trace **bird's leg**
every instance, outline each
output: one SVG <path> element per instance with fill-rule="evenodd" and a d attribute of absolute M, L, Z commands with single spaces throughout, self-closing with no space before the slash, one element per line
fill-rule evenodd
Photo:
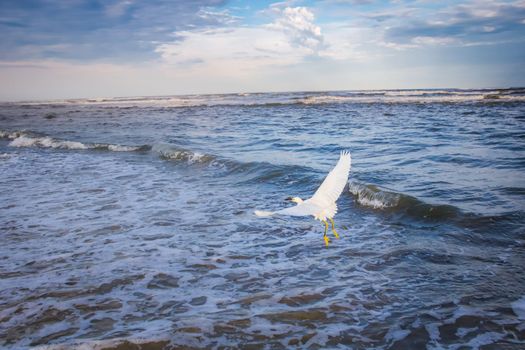
<path fill-rule="evenodd" d="M 331 222 L 332 226 L 332 231 L 334 235 L 338 240 L 339 236 L 335 229 L 335 224 L 332 218 L 329 218 Z"/>
<path fill-rule="evenodd" d="M 327 235 L 328 225 L 328 224 L 325 220 L 321 221 L 325 224 L 324 236 L 323 236 L 325 243 L 325 244 L 328 248 L 329 243 L 329 239 Z"/>

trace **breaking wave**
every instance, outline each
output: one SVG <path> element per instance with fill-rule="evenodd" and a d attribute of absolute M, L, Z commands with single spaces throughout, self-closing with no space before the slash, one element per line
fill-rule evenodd
<path fill-rule="evenodd" d="M 239 183 L 272 183 L 280 186 L 299 185 L 310 185 L 320 179 L 308 167 L 288 165 L 279 165 L 266 162 L 241 162 L 207 153 L 191 150 L 168 144 L 158 144 L 137 146 L 127 145 L 96 143 L 84 143 L 77 141 L 63 140 L 29 131 L 0 131 L 0 138 L 10 140 L 9 147 L 34 147 L 83 151 L 88 150 L 118 152 L 128 152 L 151 153 L 167 161 L 186 164 L 211 166 L 237 176 Z M 397 214 L 420 220 L 431 221 L 445 221 L 449 220 L 461 226 L 477 228 L 493 225 L 508 225 L 513 229 L 516 213 L 505 214 L 500 217 L 488 217 L 463 212 L 456 206 L 444 204 L 431 204 L 409 195 L 382 188 L 372 184 L 350 181 L 348 185 L 348 189 L 358 205 L 388 213 Z M 9 154 L 3 154 L 0 158 L 8 158 Z"/>
<path fill-rule="evenodd" d="M 9 146 L 16 147 L 29 147 L 36 146 L 46 148 L 74 149 L 75 150 L 84 149 L 88 149 L 89 147 L 81 142 L 67 141 L 63 141 L 54 139 L 50 137 L 42 137 L 36 138 L 24 135 L 21 135 L 10 142 Z"/>
<path fill-rule="evenodd" d="M 349 191 L 354 197 L 357 203 L 363 206 L 407 215 L 411 217 L 428 220 L 439 220 L 454 219 L 458 217 L 461 213 L 460 209 L 452 205 L 436 204 L 432 204 L 426 203 L 414 197 L 380 188 L 377 186 L 353 181 L 349 183 Z"/>
<path fill-rule="evenodd" d="M 387 213 L 421 221 L 438 222 L 449 222 L 460 227 L 468 228 L 478 232 L 497 232 L 501 231 L 509 233 L 510 235 L 521 232 L 521 223 L 524 217 L 523 213 L 519 211 L 514 211 L 495 216 L 486 216 L 471 212 L 465 212 L 452 205 L 427 203 L 415 197 L 381 188 L 375 185 L 362 183 L 355 181 L 351 181 L 348 185 L 349 192 L 354 198 L 358 205 Z"/>
<path fill-rule="evenodd" d="M 382 209 L 394 207 L 398 205 L 401 197 L 401 195 L 397 193 L 379 189 L 376 185 L 368 185 L 357 182 L 353 182 L 349 182 L 349 189 L 350 193 L 354 196 L 357 202 L 361 205 L 375 209 Z"/>
<path fill-rule="evenodd" d="M 150 147 L 146 145 L 138 146 L 130 146 L 114 144 L 90 143 L 84 143 L 76 141 L 62 140 L 28 131 L 16 131 L 12 132 L 4 131 L 0 131 L 0 138 L 11 140 L 8 146 L 15 147 L 34 147 L 59 149 L 80 150 L 86 150 L 90 149 L 99 150 L 104 150 L 116 152 L 131 152 L 148 150 Z"/>
<path fill-rule="evenodd" d="M 62 140 L 30 131 L 4 131 L 0 130 L 0 138 L 11 140 L 8 145 L 12 147 L 33 147 L 72 150 L 94 150 L 116 152 L 146 152 L 151 151 L 159 156 L 160 158 L 172 161 L 180 161 L 189 163 L 212 164 L 221 164 L 217 157 L 212 155 L 164 144 L 144 145 L 138 146 L 114 144 L 96 143 L 85 143 L 76 141 Z"/>
<path fill-rule="evenodd" d="M 297 102 L 308 105 L 323 104 L 346 103 L 478 103 L 501 102 L 525 102 L 525 89 L 502 89 L 498 90 L 392 90 L 360 92 L 325 94 L 313 94 L 297 100 Z"/>
<path fill-rule="evenodd" d="M 191 164 L 195 163 L 206 164 L 219 164 L 215 156 L 199 152 L 175 147 L 170 145 L 162 144 L 157 144 L 152 146 L 152 151 L 158 154 L 162 158 L 168 160 L 177 161 L 181 161 L 186 162 Z"/>

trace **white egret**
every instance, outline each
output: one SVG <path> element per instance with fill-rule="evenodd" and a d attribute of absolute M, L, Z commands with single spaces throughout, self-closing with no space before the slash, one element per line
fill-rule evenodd
<path fill-rule="evenodd" d="M 295 206 L 273 212 L 256 210 L 255 214 L 260 217 L 269 217 L 275 215 L 304 216 L 312 215 L 317 220 L 321 221 L 325 226 L 323 238 L 327 247 L 329 243 L 329 239 L 327 235 L 328 225 L 327 219 L 331 221 L 332 231 L 335 237 L 340 238 L 335 229 L 335 225 L 333 218 L 337 212 L 337 206 L 336 202 L 347 183 L 351 165 L 351 157 L 350 153 L 346 151 L 342 151 L 339 159 L 336 165 L 329 173 L 321 185 L 310 199 L 304 200 L 298 197 L 289 197 L 285 199 L 298 204 Z"/>

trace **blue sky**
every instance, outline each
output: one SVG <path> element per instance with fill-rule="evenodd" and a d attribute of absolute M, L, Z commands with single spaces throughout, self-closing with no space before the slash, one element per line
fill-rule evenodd
<path fill-rule="evenodd" d="M 394 88 L 430 88 L 451 87 L 464 88 L 525 86 L 525 0 L 477 0 L 463 1 L 399 0 L 385 1 L 363 0 L 288 1 L 196 0 L 192 1 L 86 0 L 0 0 L 0 100 L 12 100 L 141 95 L 156 95 L 261 91 L 375 89 Z"/>

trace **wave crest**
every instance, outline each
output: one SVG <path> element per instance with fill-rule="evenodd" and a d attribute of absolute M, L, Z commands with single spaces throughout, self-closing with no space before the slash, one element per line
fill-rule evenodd
<path fill-rule="evenodd" d="M 378 186 L 356 182 L 349 182 L 349 191 L 355 198 L 358 204 L 375 209 L 380 209 L 398 213 L 419 219 L 430 220 L 444 220 L 457 218 L 460 214 L 460 209 L 452 205 L 436 204 L 430 204 L 411 196 L 394 192 L 379 188 Z"/>
<path fill-rule="evenodd" d="M 9 146 L 14 147 L 29 147 L 36 146 L 44 148 L 74 149 L 75 150 L 88 149 L 89 147 L 84 144 L 80 142 L 70 141 L 63 141 L 54 139 L 50 137 L 42 137 L 36 138 L 24 135 L 21 135 L 9 143 Z"/>
<path fill-rule="evenodd" d="M 162 158 L 169 160 L 179 161 L 183 161 L 191 164 L 195 163 L 206 164 L 212 164 L 217 160 L 214 156 L 207 154 L 175 147 L 169 145 L 161 144 L 157 144 L 152 147 L 152 150 L 158 154 Z"/>
<path fill-rule="evenodd" d="M 214 156 L 209 154 L 178 148 L 172 145 L 163 144 L 134 146 L 116 144 L 94 143 L 84 143 L 76 141 L 63 140 L 44 135 L 29 131 L 6 131 L 0 130 L 0 138 L 11 140 L 8 146 L 15 147 L 33 147 L 74 150 L 90 150 L 120 152 L 145 152 L 152 151 L 162 158 L 166 160 L 187 162 L 189 164 L 226 164 L 227 161 L 221 162 Z"/>
<path fill-rule="evenodd" d="M 400 194 L 379 189 L 377 186 L 364 184 L 357 182 L 349 182 L 349 189 L 350 193 L 354 196 L 357 202 L 361 205 L 369 207 L 376 209 L 381 209 L 394 207 L 398 205 L 400 200 L 401 196 Z"/>
<path fill-rule="evenodd" d="M 12 140 L 8 145 L 12 147 L 34 147 L 59 149 L 80 150 L 89 150 L 87 149 L 114 151 L 115 152 L 131 152 L 145 150 L 151 147 L 147 146 L 130 146 L 114 144 L 84 143 L 77 141 L 62 140 L 28 131 L 4 131 L 0 130 L 0 138 Z"/>

